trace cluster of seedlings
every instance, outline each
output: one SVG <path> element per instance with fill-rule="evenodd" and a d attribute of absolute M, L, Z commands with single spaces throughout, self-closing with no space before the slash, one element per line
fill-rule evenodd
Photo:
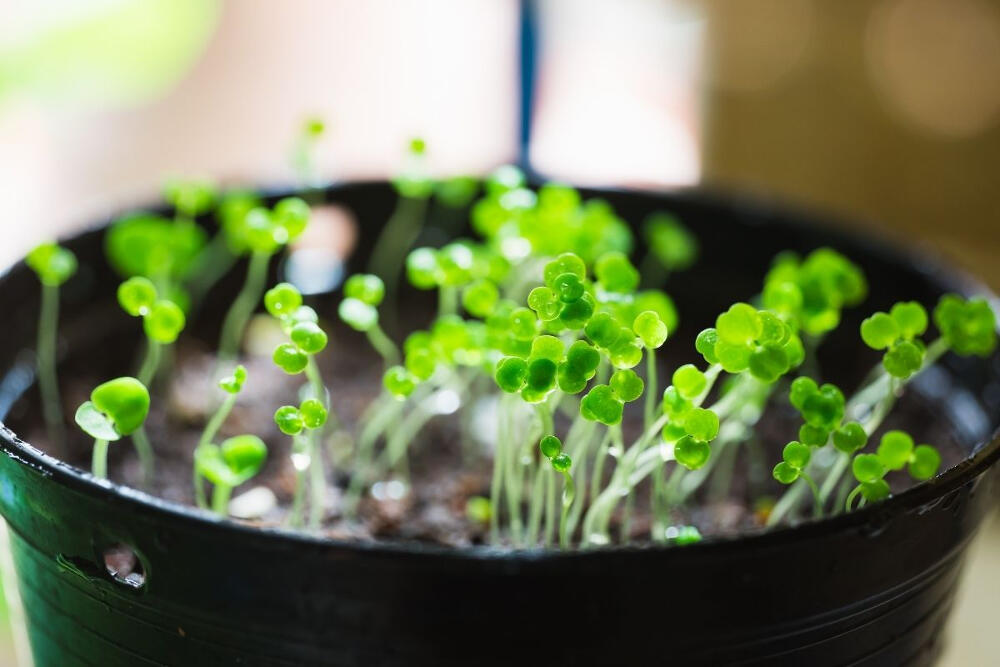
<path fill-rule="evenodd" d="M 557 183 L 529 189 L 520 170 L 504 166 L 484 179 L 433 180 L 423 172 L 424 143 L 412 141 L 409 167 L 396 182 L 400 202 L 374 246 L 369 272 L 348 277 L 335 316 L 366 337 L 384 363 L 383 390 L 362 415 L 339 479 L 348 479 L 336 499 L 338 517 L 350 522 L 373 485 L 390 480 L 407 490 L 410 458 L 428 421 L 452 411 L 478 410 L 490 418 L 476 421 L 482 457 L 493 462 L 489 486 L 466 501 L 468 520 L 481 524 L 494 545 L 583 547 L 635 541 L 688 543 L 700 539 L 697 528 L 677 524 L 678 513 L 715 474 L 732 476 L 725 465 L 771 407 L 792 405 L 802 423 L 773 465 L 773 479 L 788 488 L 762 512 L 767 524 L 845 512 L 891 495 L 887 475 L 901 470 L 919 482 L 934 477 L 942 464 L 939 451 L 899 430 L 879 431 L 908 382 L 946 353 L 988 356 L 996 346 L 995 314 L 984 300 L 944 296 L 931 315 L 917 302 L 901 302 L 864 320 L 859 335 L 883 356 L 852 396 L 817 377 L 816 348 L 840 322 L 843 309 L 862 304 L 868 289 L 861 269 L 833 249 L 778 255 L 754 299 L 733 304 L 696 337 L 695 348 L 703 363 L 682 365 L 663 377 L 661 350 L 678 326 L 674 302 L 659 286 L 696 261 L 696 239 L 670 214 L 654 214 L 643 225 L 647 253 L 638 266 L 630 259 L 638 248 L 630 228 L 604 200 L 584 201 L 575 189 Z M 296 486 L 287 524 L 297 529 L 322 530 L 335 475 L 324 442 L 345 428 L 317 359 L 330 340 L 322 318 L 292 283 L 266 284 L 271 260 L 305 231 L 311 206 L 294 196 L 268 206 L 253 192 L 218 193 L 206 182 L 173 183 L 166 190 L 174 218 L 144 215 L 122 219 L 108 230 L 106 244 L 110 262 L 125 278 L 117 297 L 126 313 L 142 319 L 147 351 L 135 374 L 101 383 L 76 413 L 76 424 L 93 438 L 93 475 L 106 477 L 108 444 L 130 436 L 149 482 L 155 474 L 153 448 L 144 430 L 152 386 L 171 368 L 165 362 L 190 313 L 223 275 L 247 258 L 245 281 L 223 322 L 218 347 L 218 401 L 192 457 L 196 504 L 225 516 L 233 490 L 257 475 L 269 454 L 264 440 L 250 433 L 218 441 L 217 435 L 250 378 L 238 362 L 248 320 L 262 306 L 284 333 L 271 358 L 281 372 L 304 379 L 297 397 L 275 397 L 274 422 L 290 439 Z M 39 382 L 52 441 L 63 438 L 54 350 L 59 286 L 73 276 L 77 261 L 67 249 L 45 243 L 27 257 L 43 284 L 37 355 Z M 469 210 L 477 240 L 457 238 L 442 247 L 415 247 L 432 197 L 459 212 L 481 191 Z M 398 346 L 382 325 L 395 320 L 404 279 L 413 289 L 437 292 L 437 314 L 426 329 L 412 330 Z M 304 134 L 299 159 L 309 172 L 309 145 L 320 127 Z M 213 212 L 219 224 L 213 239 L 195 219 Z M 638 502 L 650 520 L 642 535 L 632 528 Z M 939 337 L 924 340 L 932 318 Z"/>

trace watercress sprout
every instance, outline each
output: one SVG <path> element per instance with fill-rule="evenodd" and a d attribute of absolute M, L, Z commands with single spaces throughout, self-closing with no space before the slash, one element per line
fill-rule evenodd
<path fill-rule="evenodd" d="M 298 407 L 288 405 L 278 408 L 274 415 L 274 421 L 280 430 L 293 438 L 291 460 L 296 473 L 296 478 L 292 509 L 289 518 L 290 526 L 297 527 L 302 525 L 305 496 L 307 472 L 311 473 L 308 482 L 311 491 L 309 524 L 310 528 L 318 528 L 325 510 L 326 480 L 320 455 L 322 450 L 316 437 L 328 420 L 328 411 L 322 402 L 313 398 L 305 399 Z"/>
<path fill-rule="evenodd" d="M 140 381 L 147 385 L 151 384 L 160 366 L 162 357 L 162 347 L 174 343 L 186 324 L 186 320 L 183 310 L 175 303 L 167 299 L 160 299 L 157 289 L 151 280 L 137 275 L 125 281 L 118 288 L 117 295 L 120 306 L 131 316 L 142 318 L 147 343 L 145 356 L 137 376 Z"/>
<path fill-rule="evenodd" d="M 810 461 L 811 453 L 809 444 L 792 441 L 787 444 L 783 450 L 782 459 L 774 468 L 772 472 L 773 477 L 782 484 L 791 484 L 799 479 L 803 479 L 809 486 L 813 494 L 815 505 L 814 516 L 818 517 L 822 515 L 822 504 L 819 488 L 810 475 L 806 472 L 806 468 Z"/>
<path fill-rule="evenodd" d="M 36 363 L 40 393 L 42 398 L 43 412 L 49 439 L 57 452 L 63 445 L 63 411 L 59 388 L 57 370 L 57 343 L 59 312 L 60 288 L 77 271 L 77 259 L 71 251 L 54 243 L 46 242 L 37 246 L 28 253 L 25 262 L 36 274 L 41 284 L 41 301 L 37 328 Z"/>
<path fill-rule="evenodd" d="M 250 259 L 244 284 L 227 313 L 220 333 L 219 356 L 224 362 L 236 357 L 247 323 L 264 292 L 271 256 L 302 235 L 310 218 L 310 208 L 301 198 L 289 197 L 277 202 L 273 209 L 261 207 L 250 210 L 243 218 L 243 236 L 250 255 Z"/>
<path fill-rule="evenodd" d="M 196 504 L 204 509 L 208 506 L 203 484 L 203 474 L 199 468 L 197 452 L 203 447 L 211 446 L 216 435 L 234 407 L 238 396 L 247 380 L 248 373 L 243 365 L 237 365 L 230 376 L 222 378 L 218 384 L 226 396 L 207 423 L 200 437 L 195 452 L 195 463 L 193 476 Z"/>
<path fill-rule="evenodd" d="M 228 438 L 218 445 L 210 443 L 198 447 L 195 451 L 195 466 L 200 476 L 212 483 L 214 487 L 211 505 L 212 510 L 220 515 L 226 515 L 232 490 L 255 476 L 264 464 L 267 454 L 267 447 L 261 439 L 255 435 L 245 434 Z"/>
<path fill-rule="evenodd" d="M 952 350 L 961 355 L 975 355 L 985 357 L 991 354 L 997 345 L 996 316 L 986 299 L 978 298 L 966 300 L 958 296 L 949 294 L 942 297 L 934 311 L 934 321 L 944 339 Z"/>
<path fill-rule="evenodd" d="M 92 472 L 95 477 L 102 478 L 107 477 L 107 456 L 109 443 L 140 431 L 149 411 L 150 399 L 148 391 L 144 384 L 134 377 L 121 377 L 106 382 L 98 386 L 91 392 L 90 399 L 79 406 L 76 412 L 75 421 L 82 430 L 95 439 L 92 460 Z"/>
<path fill-rule="evenodd" d="M 426 174 L 426 143 L 422 138 L 414 137 L 408 142 L 405 167 L 393 181 L 399 196 L 394 210 L 376 239 L 368 264 L 368 273 L 381 276 L 388 290 L 387 313 L 394 314 L 396 309 L 395 293 L 398 289 L 402 267 L 407 254 L 418 238 L 425 222 L 428 200 L 434 189 L 434 181 Z M 411 261 L 407 260 L 405 264 L 409 273 Z"/>
<path fill-rule="evenodd" d="M 340 303 L 338 313 L 341 319 L 355 330 L 365 333 L 370 343 L 383 359 L 386 365 L 396 364 L 399 360 L 399 351 L 395 344 L 385 333 L 379 323 L 379 312 L 377 308 L 382 302 L 385 296 L 385 285 L 379 277 L 371 274 L 355 274 L 346 281 L 344 289 L 345 298 Z"/>

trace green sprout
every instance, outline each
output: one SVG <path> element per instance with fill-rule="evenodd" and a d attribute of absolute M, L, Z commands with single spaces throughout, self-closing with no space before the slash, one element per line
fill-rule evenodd
<path fill-rule="evenodd" d="M 149 411 L 150 397 L 145 385 L 135 378 L 129 377 L 120 377 L 101 384 L 92 391 L 89 400 L 80 405 L 76 412 L 75 421 L 80 428 L 94 439 L 92 462 L 92 474 L 98 478 L 107 478 L 107 458 L 109 443 L 119 440 L 125 436 L 134 434 L 141 430 Z"/>
<path fill-rule="evenodd" d="M 562 548 L 568 548 L 570 537 L 568 533 L 570 512 L 575 498 L 575 485 L 571 474 L 572 460 L 568 455 L 562 452 L 562 442 L 555 435 L 547 435 L 541 439 L 539 446 L 541 453 L 549 462 L 553 471 L 560 473 L 563 477 L 563 485 L 560 517 L 559 522 L 559 543 Z"/>
<path fill-rule="evenodd" d="M 44 243 L 35 247 L 27 256 L 25 262 L 37 275 L 42 287 L 37 333 L 36 357 L 39 388 L 42 398 L 43 412 L 50 442 L 57 451 L 63 447 L 64 428 L 62 402 L 60 396 L 57 369 L 57 342 L 59 311 L 60 287 L 77 271 L 77 260 L 72 252 L 54 243 Z"/>
<path fill-rule="evenodd" d="M 299 181 L 306 188 L 314 188 L 319 182 L 316 160 L 317 147 L 326 132 L 326 124 L 321 117 L 311 116 L 304 119 L 299 128 L 295 143 L 291 161 Z"/>
<path fill-rule="evenodd" d="M 160 291 L 175 298 L 173 292 L 190 273 L 205 245 L 207 236 L 202 228 L 190 221 L 179 222 L 148 214 L 137 214 L 123 218 L 111 226 L 105 238 L 105 251 L 111 265 L 124 277 L 143 276 L 153 281 Z"/>
<path fill-rule="evenodd" d="M 311 492 L 309 526 L 314 529 L 319 527 L 325 508 L 326 480 L 320 456 L 321 452 L 317 436 L 327 421 L 328 411 L 318 399 L 310 398 L 302 402 L 299 407 L 287 405 L 279 408 L 274 415 L 275 422 L 280 430 L 293 438 L 291 459 L 296 473 L 296 478 L 292 509 L 289 518 L 290 526 L 297 527 L 302 525 L 305 501 L 306 473 L 311 473 L 308 482 Z"/>
<path fill-rule="evenodd" d="M 424 225 L 428 200 L 434 190 L 434 182 L 426 173 L 426 144 L 422 138 L 413 138 L 408 142 L 407 165 L 393 182 L 399 195 L 395 209 L 377 237 L 368 264 L 368 272 L 381 276 L 388 288 L 388 312 L 395 314 L 396 299 L 404 258 L 418 238 Z"/>
<path fill-rule="evenodd" d="M 887 349 L 883 359 L 883 366 L 891 376 L 901 379 L 906 379 L 918 371 L 922 366 L 925 349 L 920 341 L 915 339 L 926 331 L 928 323 L 927 311 L 917 302 L 901 302 L 892 306 L 891 313 L 877 312 L 862 322 L 860 330 L 861 336 L 866 345 L 876 350 Z"/>
<path fill-rule="evenodd" d="M 934 321 L 949 347 L 958 354 L 965 356 L 973 355 L 987 357 L 995 350 L 997 342 L 996 323 L 996 315 L 985 299 L 975 299 L 965 300 L 955 295 L 944 295 L 934 311 Z"/>
<path fill-rule="evenodd" d="M 180 223 L 190 223 L 197 217 L 208 212 L 214 205 L 217 198 L 217 193 L 213 183 L 202 180 L 172 179 L 165 184 L 163 192 L 164 198 L 176 211 L 175 222 Z"/>
<path fill-rule="evenodd" d="M 805 470 L 810 461 L 811 455 L 810 445 L 801 443 L 797 441 L 792 441 L 785 446 L 782 455 L 783 460 L 774 467 L 772 474 L 777 481 L 786 485 L 791 484 L 799 479 L 804 480 L 809 486 L 813 494 L 815 505 L 814 516 L 818 517 L 822 515 L 822 504 L 819 488 L 814 481 Z"/>
<path fill-rule="evenodd" d="M 785 321 L 768 311 L 760 311 L 747 303 L 736 303 L 717 318 L 714 333 L 699 335 L 700 344 L 704 349 L 710 340 L 714 340 L 714 347 L 704 358 L 716 359 L 725 371 L 732 373 L 748 371 L 761 382 L 772 383 L 802 362 L 804 358 L 803 346 L 799 338 Z"/>
<path fill-rule="evenodd" d="M 120 285 L 117 292 L 118 301 L 123 310 L 131 316 L 142 318 L 147 345 L 145 356 L 137 376 L 142 383 L 149 386 L 154 379 L 161 365 L 163 347 L 174 343 L 186 324 L 186 320 L 183 310 L 175 303 L 167 299 L 160 299 L 154 283 L 145 277 L 137 276 L 127 280 Z"/>
<path fill-rule="evenodd" d="M 228 512 L 229 500 L 233 489 L 254 477 L 263 465 L 267 456 L 267 447 L 261 439 L 254 435 L 245 434 L 228 438 L 218 445 L 211 443 L 200 445 L 195 451 L 194 465 L 200 477 L 208 480 L 214 486 L 211 507 L 217 514 L 225 516 Z"/>
<path fill-rule="evenodd" d="M 318 527 L 325 511 L 326 483 L 321 444 L 323 429 L 330 417 L 335 416 L 330 405 L 329 393 L 322 379 L 315 357 L 327 347 L 328 336 L 319 325 L 315 311 L 302 304 L 302 294 L 290 283 L 279 283 L 264 294 L 264 305 L 269 314 L 278 320 L 289 340 L 276 346 L 272 356 L 275 365 L 291 376 L 305 373 L 308 380 L 306 398 L 298 407 L 284 406 L 275 412 L 275 421 L 281 431 L 293 437 L 292 463 L 297 473 L 293 508 L 289 521 L 294 526 L 301 526 L 307 472 L 311 491 L 309 526 L 314 529 Z M 377 283 L 369 282 L 366 287 L 357 283 L 352 289 L 360 295 L 363 287 L 370 298 L 378 291 L 377 297 L 382 298 Z"/>
<path fill-rule="evenodd" d="M 856 454 L 852 462 L 852 472 L 858 484 L 847 497 L 844 508 L 849 512 L 859 494 L 863 498 L 862 503 L 882 500 L 890 496 L 890 487 L 884 478 L 888 472 L 906 469 L 915 481 L 924 481 L 936 476 L 942 461 L 940 454 L 935 447 L 925 444 L 915 446 L 912 438 L 908 433 L 898 430 L 889 430 L 881 438 L 875 454 Z"/>
<path fill-rule="evenodd" d="M 220 335 L 219 358 L 225 362 L 236 358 L 247 323 L 264 292 L 271 257 L 296 239 L 304 232 L 310 217 L 310 208 L 302 199 L 291 197 L 280 200 L 271 210 L 262 207 L 251 209 L 244 217 L 242 223 L 243 239 L 250 256 L 246 277 L 243 286 L 226 314 Z"/>
<path fill-rule="evenodd" d="M 777 258 L 766 278 L 762 295 L 762 303 L 764 308 L 784 317 L 793 319 L 801 330 L 812 336 L 819 336 L 833 330 L 839 324 L 842 308 L 859 304 L 867 296 L 867 283 L 861 270 L 844 256 L 829 248 L 819 248 L 802 260 L 792 253 L 784 253 Z"/>
<path fill-rule="evenodd" d="M 645 236 L 651 255 L 655 257 L 667 272 L 680 271 L 688 268 L 696 261 L 699 250 L 699 245 L 697 239 L 681 223 L 675 216 L 665 213 L 659 212 L 651 215 L 646 221 L 644 227 Z"/>
<path fill-rule="evenodd" d="M 245 366 L 237 365 L 230 376 L 222 378 L 218 384 L 226 396 L 207 423 L 200 437 L 195 452 L 195 461 L 193 478 L 196 503 L 199 507 L 208 508 L 203 481 L 206 476 L 199 465 L 198 452 L 204 448 L 214 447 L 214 439 L 235 405 L 238 395 L 241 391 L 247 379 L 247 372 Z M 216 458 L 218 452 L 216 447 L 216 453 L 206 455 L 210 458 Z M 219 483 L 213 481 L 217 488 Z"/>
<path fill-rule="evenodd" d="M 338 311 L 339 317 L 353 329 L 365 333 L 371 345 L 382 358 L 385 364 L 389 366 L 398 363 L 400 356 L 399 351 L 395 344 L 385 333 L 379 323 L 379 313 L 377 309 L 385 297 L 385 285 L 379 277 L 371 274 L 355 274 L 346 281 L 344 288 L 345 298 L 341 301 Z"/>

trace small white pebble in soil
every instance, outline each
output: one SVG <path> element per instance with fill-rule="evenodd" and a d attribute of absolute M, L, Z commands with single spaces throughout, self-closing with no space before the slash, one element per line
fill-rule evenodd
<path fill-rule="evenodd" d="M 274 509 L 277 505 L 277 499 L 275 495 L 269 488 L 262 486 L 257 486 L 233 498 L 229 504 L 229 513 L 236 518 L 245 519 L 254 519 L 262 517 Z"/>
<path fill-rule="evenodd" d="M 405 497 L 408 491 L 407 485 L 400 480 L 378 481 L 371 488 L 371 494 L 375 499 L 380 501 L 391 500 L 399 500 Z"/>
<path fill-rule="evenodd" d="M 598 546 L 604 546 L 609 543 L 609 539 L 607 535 L 596 533 L 590 535 L 588 542 L 593 545 Z"/>

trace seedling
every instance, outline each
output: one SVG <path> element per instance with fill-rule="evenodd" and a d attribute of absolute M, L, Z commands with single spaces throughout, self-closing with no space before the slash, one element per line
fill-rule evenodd
<path fill-rule="evenodd" d="M 291 526 L 301 526 L 306 472 L 310 473 L 309 483 L 311 494 L 309 526 L 315 528 L 319 526 L 325 507 L 326 481 L 321 448 L 322 431 L 331 413 L 328 392 L 324 384 L 315 357 L 327 346 L 328 336 L 317 323 L 318 317 L 311 308 L 302 305 L 302 296 L 295 287 L 288 283 L 281 283 L 267 292 L 264 299 L 265 306 L 269 313 L 279 321 L 289 340 L 277 346 L 272 356 L 274 363 L 286 373 L 292 375 L 305 373 L 308 379 L 308 397 L 299 407 L 283 406 L 275 412 L 275 421 L 282 432 L 293 437 L 292 462 L 297 474 L 293 507 L 290 517 Z"/>
<path fill-rule="evenodd" d="M 147 278 L 153 282 L 160 295 L 173 301 L 186 310 L 190 299 L 182 285 L 194 274 L 194 269 L 204 250 L 207 236 L 203 229 L 179 212 L 177 219 L 173 220 L 149 214 L 129 215 L 112 225 L 105 238 L 105 248 L 110 264 L 125 278 L 139 276 Z"/>
<path fill-rule="evenodd" d="M 127 280 L 120 285 L 117 292 L 118 302 L 125 312 L 134 317 L 141 317 L 147 345 L 145 356 L 137 376 L 144 385 L 150 385 L 156 376 L 161 364 L 163 348 L 175 342 L 186 324 L 186 318 L 181 307 L 168 299 L 161 299 L 155 286 L 149 279 L 137 276 Z"/>
<path fill-rule="evenodd" d="M 313 530 L 319 527 L 325 507 L 326 483 L 317 436 L 327 421 L 328 412 L 321 402 L 315 399 L 306 399 L 297 407 L 288 405 L 280 407 L 275 413 L 274 419 L 280 430 L 293 438 L 291 459 L 296 473 L 296 479 L 293 504 L 288 523 L 293 527 L 302 526 L 302 517 L 305 500 L 306 473 L 312 471 L 308 483 L 311 491 L 309 525 Z"/>
<path fill-rule="evenodd" d="M 198 506 L 204 508 L 208 507 L 203 481 L 206 475 L 202 472 L 198 457 L 198 451 L 213 444 L 216 435 L 229 415 L 247 379 L 247 372 L 244 366 L 238 364 L 230 376 L 224 378 L 219 381 L 219 386 L 226 396 L 206 425 L 199 440 L 195 453 L 194 478 L 195 499 Z M 216 454 L 210 454 L 209 458 L 214 458 Z"/>
<path fill-rule="evenodd" d="M 378 236 L 369 259 L 368 272 L 382 277 L 388 289 L 389 312 L 395 313 L 397 303 L 395 296 L 398 289 L 404 257 L 420 235 L 425 221 L 428 200 L 434 190 L 434 181 L 428 177 L 425 164 L 426 144 L 422 138 L 414 137 L 408 141 L 405 167 L 393 182 L 399 196 L 395 209 Z"/>
<path fill-rule="evenodd" d="M 299 181 L 304 188 L 313 188 L 318 184 L 319 180 L 316 163 L 316 157 L 317 147 L 326 132 L 326 124 L 322 118 L 313 116 L 307 118 L 301 123 L 295 143 L 291 162 Z"/>
<path fill-rule="evenodd" d="M 310 213 L 309 206 L 300 198 L 291 197 L 280 200 L 272 209 L 261 207 L 252 209 L 243 217 L 242 228 L 238 230 L 250 258 L 244 284 L 229 310 L 224 321 L 220 337 L 219 356 L 222 361 L 230 361 L 236 357 L 248 321 L 260 301 L 266 286 L 267 275 L 271 257 L 300 236 L 308 224 Z"/>
<path fill-rule="evenodd" d="M 888 415 L 905 385 L 949 350 L 961 355 L 988 355 L 996 348 L 996 321 L 994 313 L 983 299 L 966 300 L 954 295 L 944 295 L 934 310 L 934 320 L 942 336 L 927 344 L 919 338 L 927 331 L 928 317 L 924 307 L 914 302 L 899 302 L 887 313 L 878 311 L 863 321 L 859 333 L 865 344 L 876 350 L 885 350 L 880 367 L 869 373 L 869 381 L 847 402 L 839 389 L 829 384 L 819 387 L 808 377 L 800 377 L 791 384 L 790 400 L 806 421 L 799 435 L 820 448 L 830 443 L 839 452 L 837 462 L 828 472 L 818 494 L 818 512 L 821 516 L 835 490 L 840 489 L 834 511 L 842 507 L 849 512 L 859 494 L 865 503 L 881 500 L 891 495 L 884 475 L 907 466 L 914 480 L 921 481 L 934 477 L 941 463 L 940 453 L 931 445 L 914 446 L 911 438 L 903 432 L 892 431 L 882 435 L 877 454 L 862 453 L 870 435 L 875 433 Z M 792 487 L 775 506 L 769 517 L 769 524 L 779 522 L 798 500 L 801 487 Z M 859 484 L 849 494 L 842 478 L 849 467 Z M 843 423 L 845 417 L 856 420 Z"/>
<path fill-rule="evenodd" d="M 254 435 L 239 435 L 224 440 L 219 446 L 211 443 L 199 445 L 195 452 L 195 466 L 199 475 L 214 485 L 211 508 L 217 514 L 225 516 L 228 512 L 229 499 L 234 488 L 246 482 L 257 474 L 263 465 L 267 455 L 267 447 L 261 439 Z"/>
<path fill-rule="evenodd" d="M 149 411 L 150 399 L 148 391 L 143 383 L 133 377 L 121 377 L 101 384 L 91 392 L 90 400 L 80 405 L 76 412 L 75 421 L 80 428 L 94 439 L 92 462 L 92 474 L 99 478 L 107 478 L 107 458 L 109 443 L 135 433 L 141 429 Z"/>
<path fill-rule="evenodd" d="M 340 318 L 353 329 L 365 333 L 370 343 L 383 359 L 387 366 L 397 363 L 400 357 L 398 348 L 382 329 L 379 323 L 379 313 L 377 309 L 385 297 L 385 286 L 381 279 L 372 274 L 355 274 L 346 281 L 344 287 L 345 298 L 341 301 L 338 311 Z"/>
<path fill-rule="evenodd" d="M 53 243 L 43 243 L 32 250 L 26 257 L 26 264 L 36 273 L 42 286 L 36 349 L 36 365 L 45 421 L 52 446 L 58 451 L 62 448 L 64 435 L 63 416 L 56 365 L 60 288 L 77 270 L 77 260 L 72 252 Z"/>

